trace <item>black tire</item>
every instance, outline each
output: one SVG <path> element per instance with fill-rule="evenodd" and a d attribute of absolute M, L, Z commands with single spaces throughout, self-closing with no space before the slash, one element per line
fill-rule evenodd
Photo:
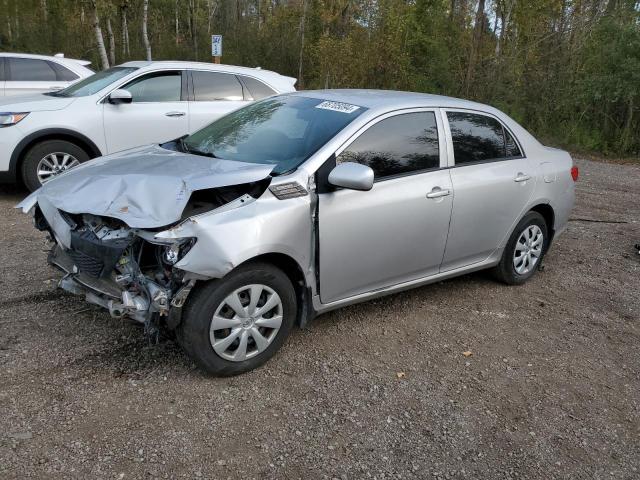
<path fill-rule="evenodd" d="M 297 308 L 295 292 L 290 280 L 281 270 L 269 264 L 256 262 L 245 265 L 230 273 L 222 279 L 208 282 L 193 291 L 186 304 L 182 322 L 177 329 L 177 338 L 182 347 L 198 366 L 208 373 L 217 376 L 234 376 L 255 369 L 269 360 L 283 344 L 295 322 Z M 282 323 L 274 338 L 265 350 L 250 358 L 240 361 L 229 361 L 215 352 L 209 337 L 212 319 L 218 307 L 230 294 L 244 286 L 260 283 L 270 288 L 278 294 L 282 303 Z"/>
<path fill-rule="evenodd" d="M 504 250 L 500 262 L 493 270 L 494 277 L 503 282 L 510 285 L 520 285 L 524 283 L 532 277 L 538 269 L 541 264 L 549 242 L 548 228 L 545 220 L 543 216 L 537 212 L 529 211 L 521 220 L 517 225 L 509 239 Z M 514 255 L 517 241 L 522 233 L 532 225 L 537 225 L 543 233 L 543 239 L 542 252 L 533 268 L 529 271 L 523 274 L 517 272 L 514 265 Z"/>
<path fill-rule="evenodd" d="M 46 140 L 32 146 L 25 155 L 21 167 L 22 179 L 29 191 L 33 191 L 42 186 L 37 174 L 38 165 L 41 160 L 48 155 L 54 153 L 62 153 L 70 155 L 82 163 L 90 159 L 89 154 L 83 149 L 77 145 L 68 141 L 62 140 Z"/>

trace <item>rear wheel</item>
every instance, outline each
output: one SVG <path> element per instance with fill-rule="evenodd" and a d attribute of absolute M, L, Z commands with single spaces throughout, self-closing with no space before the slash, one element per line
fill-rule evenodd
<path fill-rule="evenodd" d="M 525 282 L 534 275 L 541 263 L 548 243 L 548 231 L 546 223 L 541 214 L 532 211 L 526 214 L 514 230 L 505 248 L 500 262 L 494 269 L 494 275 L 500 280 L 508 284 L 517 285 Z"/>
<path fill-rule="evenodd" d="M 296 299 L 294 289 L 288 277 L 280 270 L 268 264 L 254 263 L 242 267 L 220 280 L 208 283 L 195 292 L 188 302 L 183 320 L 177 331 L 179 340 L 185 350 L 199 366 L 209 373 L 222 376 L 236 375 L 259 367 L 272 357 L 285 341 L 295 321 L 296 309 Z"/>
<path fill-rule="evenodd" d="M 25 184 L 30 191 L 34 191 L 48 181 L 71 168 L 77 166 L 81 163 L 89 160 L 89 156 L 82 148 L 75 144 L 64 140 L 47 140 L 36 144 L 30 148 L 26 154 L 22 163 L 22 178 Z"/>

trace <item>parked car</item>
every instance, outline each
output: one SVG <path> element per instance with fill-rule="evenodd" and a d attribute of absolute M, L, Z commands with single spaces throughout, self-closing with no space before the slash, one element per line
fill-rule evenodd
<path fill-rule="evenodd" d="M 146 144 L 164 142 L 196 131 L 219 117 L 252 101 L 278 93 L 294 91 L 295 79 L 260 69 L 191 62 L 130 62 L 95 74 L 61 91 L 26 97 L 0 99 L 0 132 L 0 180 L 12 182 L 20 178 L 32 192 L 56 175 L 89 159 Z"/>
<path fill-rule="evenodd" d="M 15 53 L 0 53 L 0 96 L 12 96 L 42 93 L 64 89 L 78 80 L 94 75 L 94 71 L 89 68 L 90 61 L 65 58 L 61 53 L 54 56 L 49 56 Z"/>
<path fill-rule="evenodd" d="M 19 207 L 35 215 L 35 225 L 56 240 L 49 261 L 66 273 L 59 286 L 109 310 L 114 317 L 126 315 L 154 328 L 174 329 L 185 350 L 207 371 L 219 375 L 234 375 L 262 365 L 278 350 L 294 325 L 304 325 L 318 313 L 489 267 L 505 284 L 522 284 L 534 275 L 552 241 L 566 228 L 578 173 L 568 153 L 541 145 L 532 135 L 501 111 L 485 105 L 446 97 L 386 91 L 338 90 L 299 92 L 272 97 L 237 110 L 189 136 L 166 144 L 148 146 L 96 160 L 58 177 L 24 200 Z"/>

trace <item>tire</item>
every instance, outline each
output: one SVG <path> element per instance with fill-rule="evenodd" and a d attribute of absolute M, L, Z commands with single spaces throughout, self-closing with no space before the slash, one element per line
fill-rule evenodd
<path fill-rule="evenodd" d="M 68 141 L 62 140 L 46 140 L 32 146 L 25 155 L 21 167 L 22 179 L 29 191 L 33 191 L 39 188 L 43 184 L 38 176 L 39 164 L 52 154 L 55 158 L 49 157 L 46 164 L 44 166 L 46 171 L 53 171 L 47 178 L 52 178 L 60 172 L 84 162 L 90 159 L 89 154 L 83 149 L 77 145 Z M 60 165 L 59 171 L 54 172 L 48 165 Z"/>
<path fill-rule="evenodd" d="M 548 227 L 542 215 L 537 212 L 531 211 L 525 215 L 517 225 L 508 241 L 499 264 L 493 270 L 494 276 L 499 280 L 510 285 L 519 285 L 524 283 L 532 277 L 541 264 L 549 242 Z M 531 246 L 527 245 L 527 234 L 531 234 L 535 241 L 531 241 Z M 526 252 L 530 253 L 529 261 L 527 269 Z M 537 231 L 542 235 L 542 239 L 534 235 Z M 516 248 L 521 248 L 518 252 L 518 259 L 516 259 Z M 520 257 L 524 259 L 524 263 L 519 262 Z M 538 257 L 534 257 L 538 250 L 539 245 Z M 521 257 L 524 253 L 525 257 Z"/>
<path fill-rule="evenodd" d="M 295 291 L 289 278 L 278 268 L 266 263 L 252 263 L 241 267 L 219 280 L 208 282 L 192 293 L 186 304 L 183 320 L 176 330 L 178 341 L 186 352 L 205 372 L 217 376 L 229 376 L 236 375 L 255 369 L 269 360 L 283 344 L 294 324 L 297 310 Z M 256 315 L 242 318 L 237 314 L 237 309 L 232 309 L 227 302 L 229 298 L 236 298 L 247 311 L 251 311 L 251 294 L 257 291 L 262 288 L 255 310 L 259 314 L 261 307 L 267 307 L 266 302 L 280 300 L 280 304 L 263 312 L 264 317 Z M 254 328 L 270 343 L 258 342 Z M 245 337 L 246 358 L 242 359 L 242 338 Z M 278 329 L 272 328 L 277 322 L 278 312 L 281 316 L 281 322 Z M 227 347 L 226 344 L 233 336 L 233 340 Z M 247 286 L 255 286 L 256 290 L 251 290 Z M 216 351 L 212 342 L 219 346 Z M 278 298 L 273 297 L 274 292 Z"/>

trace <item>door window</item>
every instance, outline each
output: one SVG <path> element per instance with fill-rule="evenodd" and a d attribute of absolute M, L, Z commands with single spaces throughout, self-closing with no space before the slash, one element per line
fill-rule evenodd
<path fill-rule="evenodd" d="M 244 84 L 247 88 L 248 92 L 253 100 L 258 100 L 270 96 L 274 95 L 278 93 L 260 81 L 256 79 L 249 77 L 244 76 L 240 76 Z"/>
<path fill-rule="evenodd" d="M 63 66 L 53 62 L 48 62 L 56 73 L 56 77 L 58 81 L 74 81 L 80 77 L 67 68 Z"/>
<path fill-rule="evenodd" d="M 522 156 L 517 143 L 513 137 L 503 126 L 499 121 L 489 116 L 463 112 L 446 112 L 450 128 L 456 165 L 498 160 Z"/>
<path fill-rule="evenodd" d="M 53 82 L 57 81 L 56 73 L 49 63 L 49 62 L 43 60 L 23 58 L 8 58 L 9 68 L 9 80 L 14 81 L 46 81 Z"/>
<path fill-rule="evenodd" d="M 193 71 L 192 75 L 195 101 L 240 101 L 244 99 L 243 95 L 242 86 L 235 75 L 215 72 Z"/>
<path fill-rule="evenodd" d="M 137 78 L 128 84 L 123 88 L 130 92 L 134 103 L 145 102 L 176 102 L 181 100 L 182 80 L 180 71 L 156 73 Z"/>
<path fill-rule="evenodd" d="M 361 135 L 336 158 L 337 163 L 354 162 L 366 165 L 373 169 L 376 179 L 431 169 L 439 168 L 439 154 L 438 131 L 434 112 L 419 112 L 402 114 L 387 118 L 373 125 Z"/>

